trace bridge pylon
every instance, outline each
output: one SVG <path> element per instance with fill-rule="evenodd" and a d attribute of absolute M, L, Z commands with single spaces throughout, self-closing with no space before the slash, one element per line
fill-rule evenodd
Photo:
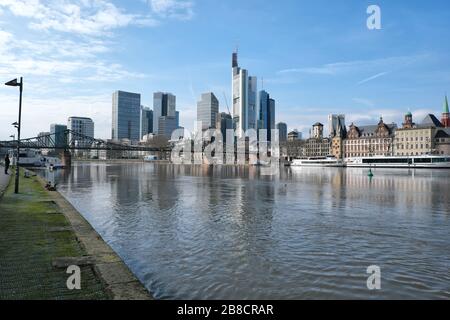
<path fill-rule="evenodd" d="M 67 168 L 67 167 L 71 167 L 71 160 L 72 156 L 70 151 L 68 150 L 62 150 L 60 156 L 61 154 L 61 162 L 63 166 Z"/>

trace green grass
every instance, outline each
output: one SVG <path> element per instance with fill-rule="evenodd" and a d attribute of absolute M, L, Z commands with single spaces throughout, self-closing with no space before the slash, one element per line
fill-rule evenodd
<path fill-rule="evenodd" d="M 90 266 L 81 267 L 81 290 L 67 290 L 66 283 L 68 276 L 65 269 L 57 269 L 51 266 L 53 259 L 60 257 L 77 257 L 87 255 L 77 241 L 74 232 L 58 228 L 68 227 L 69 223 L 56 204 L 52 202 L 47 192 L 35 178 L 24 178 L 21 174 L 20 191 L 18 195 L 14 194 L 14 182 L 10 183 L 4 195 L 0 200 L 0 299 L 109 299 L 104 283 L 98 278 Z"/>

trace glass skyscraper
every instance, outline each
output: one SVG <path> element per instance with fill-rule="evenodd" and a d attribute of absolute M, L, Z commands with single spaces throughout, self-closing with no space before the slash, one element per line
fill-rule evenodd
<path fill-rule="evenodd" d="M 241 138 L 249 128 L 256 129 L 256 121 L 257 81 L 257 77 L 249 77 L 247 70 L 241 69 L 238 65 L 237 53 L 235 52 L 232 57 L 232 94 L 233 116 L 233 120 L 237 136 Z"/>
<path fill-rule="evenodd" d="M 115 140 L 128 139 L 135 142 L 140 140 L 140 130 L 141 124 L 140 122 L 141 98 L 140 94 L 121 91 L 117 91 L 113 93 L 112 110 L 112 139 Z"/>
<path fill-rule="evenodd" d="M 146 134 L 153 133 L 153 112 L 150 108 L 142 106 L 141 109 L 141 123 L 140 136 L 141 140 Z"/>
<path fill-rule="evenodd" d="M 219 111 L 219 102 L 215 95 L 211 92 L 202 94 L 201 99 L 197 104 L 197 121 L 202 122 L 202 130 L 212 129 L 216 128 L 216 123 L 217 115 Z"/>
<path fill-rule="evenodd" d="M 287 127 L 286 123 L 281 122 L 276 125 L 276 129 L 279 130 L 279 141 L 282 142 L 288 141 L 287 140 Z"/>
<path fill-rule="evenodd" d="M 267 141 L 272 141 L 271 130 L 275 129 L 275 100 L 270 98 L 270 96 L 265 90 L 259 91 L 258 121 L 258 129 L 267 129 Z M 260 137 L 261 140 L 266 140 L 266 137 Z"/>
<path fill-rule="evenodd" d="M 55 147 L 58 148 L 63 149 L 67 144 L 68 143 L 65 131 L 67 130 L 67 126 L 66 125 L 56 124 L 51 124 L 50 129 L 51 138 L 54 139 Z"/>
<path fill-rule="evenodd" d="M 233 128 L 233 120 L 231 115 L 227 113 L 223 112 L 217 115 L 216 124 L 216 129 L 220 130 L 222 135 L 223 142 L 226 143 L 227 141 L 227 135 L 226 137 L 227 130 L 232 130 Z M 230 141 L 233 142 L 235 141 Z"/>
<path fill-rule="evenodd" d="M 159 126 L 161 117 L 172 117 L 176 119 L 179 119 L 179 115 L 177 115 L 176 108 L 176 96 L 170 93 L 156 92 L 153 96 L 153 131 L 155 134 L 159 134 Z M 177 121 L 177 126 L 179 125 L 178 120 Z"/>

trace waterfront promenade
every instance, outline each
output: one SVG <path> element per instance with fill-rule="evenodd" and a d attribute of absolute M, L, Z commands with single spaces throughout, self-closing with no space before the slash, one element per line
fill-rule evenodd
<path fill-rule="evenodd" d="M 151 299 L 150 295 L 129 270 L 123 262 L 71 205 L 57 192 L 49 192 L 44 189 L 42 180 L 36 176 L 25 179 L 21 173 L 20 194 L 14 194 L 14 178 L 10 183 L 0 201 L 0 299 Z M 81 290 L 68 290 L 66 283 L 70 275 L 65 272 L 70 265 L 78 265 L 81 270 Z M 2 173 L 0 180 L 0 193 L 7 184 L 8 177 Z"/>
<path fill-rule="evenodd" d="M 0 165 L 1 172 L 0 173 L 0 197 L 6 189 L 6 188 L 8 185 L 9 181 L 11 177 L 11 173 L 8 175 L 4 174 L 4 167 Z"/>

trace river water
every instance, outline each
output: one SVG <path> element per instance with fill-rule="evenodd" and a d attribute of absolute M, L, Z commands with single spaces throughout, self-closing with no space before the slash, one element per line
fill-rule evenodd
<path fill-rule="evenodd" d="M 450 170 L 375 170 L 373 179 L 368 178 L 366 169 L 281 168 L 274 176 L 262 176 L 258 168 L 190 166 L 144 163 L 77 163 L 69 170 L 47 173 L 49 179 L 58 183 L 58 189 L 84 216 L 125 262 L 156 298 L 167 299 L 411 299 L 450 298 Z M 373 265 L 379 266 L 381 271 L 381 290 L 367 289 L 367 268 Z"/>

